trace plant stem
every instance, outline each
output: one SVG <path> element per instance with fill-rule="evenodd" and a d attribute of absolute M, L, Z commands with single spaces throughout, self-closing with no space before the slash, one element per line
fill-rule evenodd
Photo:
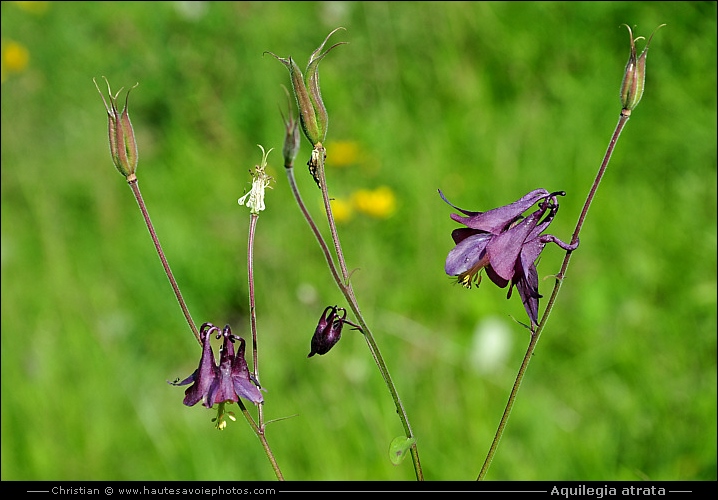
<path fill-rule="evenodd" d="M 335 250 L 341 271 L 341 277 L 339 276 L 328 248 L 302 201 L 295 184 L 293 174 L 288 172 L 293 192 L 303 214 L 312 229 L 329 265 L 332 276 L 356 317 L 373 358 L 389 390 L 407 438 L 414 438 L 408 417 L 374 337 L 361 312 L 352 287 L 331 208 L 326 181 L 325 170 L 325 151 L 320 142 L 315 147 L 313 157 L 318 159 L 317 169 L 326 213 Z M 421 482 L 424 478 L 415 441 L 410 450 L 417 479 Z M 293 170 L 290 166 L 287 170 Z"/>
<path fill-rule="evenodd" d="M 132 173 L 127 179 L 139 206 L 166 274 L 169 280 L 182 311 L 188 323 L 199 343 L 202 344 L 200 335 L 192 319 L 186 304 L 182 296 L 178 285 L 172 273 L 155 231 L 139 189 L 137 177 Z M 254 303 L 253 263 L 253 248 L 254 234 L 258 215 L 252 214 L 251 218 L 248 248 L 248 257 L 250 300 L 251 322 L 253 349 L 253 365 L 255 379 L 259 382 L 257 358 L 256 313 Z M 262 404 L 258 405 L 259 426 L 253 419 L 240 399 L 239 399 L 237 403 L 246 419 L 258 437 L 278 479 L 284 481 L 283 476 L 264 434 L 263 412 Z"/>
<path fill-rule="evenodd" d="M 253 256 L 254 238 L 258 215 L 253 213 L 250 216 L 247 263 L 248 267 L 249 298 L 250 306 L 250 322 L 252 337 L 253 369 L 253 373 L 256 381 L 260 382 L 258 370 L 258 351 L 257 336 L 255 294 L 254 287 L 253 264 Z M 261 404 L 258 407 L 258 412 L 259 428 L 264 432 L 263 408 Z"/>
<path fill-rule="evenodd" d="M 238 399 L 237 403 L 241 411 L 259 439 L 263 447 L 278 480 L 283 481 L 285 480 L 265 436 L 264 429 L 259 427 L 254 421 L 252 417 L 241 400 L 242 399 Z"/>
<path fill-rule="evenodd" d="M 494 438 L 487 456 L 476 480 L 484 479 L 495 453 L 511 412 L 513 405 L 521 383 L 540 336 L 543 331 L 549 316 L 553 308 L 567 270 L 572 253 L 573 252 L 567 250 L 560 270 L 556 277 L 553 290 L 543 316 L 537 328 L 531 328 L 531 338 L 525 355 L 520 367 Z M 579 235 L 591 204 L 606 170 L 616 144 L 625 125 L 630 117 L 630 110 L 622 110 L 619 120 L 615 128 L 602 162 L 594 180 L 579 217 L 572 237 L 571 244 L 578 243 Z"/>
<path fill-rule="evenodd" d="M 286 166 L 285 170 L 291 190 L 300 209 L 305 219 L 309 225 L 314 235 L 320 246 L 328 265 L 333 278 L 341 290 L 342 286 L 342 281 L 338 273 L 329 249 L 324 239 L 312 218 L 302 199 L 297 186 L 293 166 Z"/>
<path fill-rule="evenodd" d="M 252 336 L 253 366 L 253 374 L 257 382 L 260 382 L 258 368 L 257 324 L 253 268 L 253 254 L 254 240 L 259 214 L 252 213 L 250 216 L 247 257 L 250 311 L 250 321 Z M 267 456 L 279 480 L 284 480 L 283 476 L 265 436 L 265 428 L 262 403 L 257 405 L 258 411 L 258 424 L 256 424 L 242 402 L 241 399 L 238 403 L 245 417 L 259 438 Z"/>
<path fill-rule="evenodd" d="M 186 304 L 182 296 L 177 283 L 172 273 L 155 231 L 144 202 L 138 184 L 138 180 L 134 173 L 127 177 L 128 184 L 131 188 L 142 214 L 166 274 L 187 322 L 199 344 L 202 345 L 200 336 L 195 324 L 192 319 Z"/>

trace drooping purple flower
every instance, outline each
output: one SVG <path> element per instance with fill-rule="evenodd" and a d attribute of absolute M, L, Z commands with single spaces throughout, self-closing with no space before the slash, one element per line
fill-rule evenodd
<path fill-rule="evenodd" d="M 565 250 L 571 251 L 576 249 L 579 243 L 567 244 L 550 234 L 542 234 L 554 218 L 559 206 L 556 196 L 565 196 L 564 192 L 549 193 L 546 189 L 537 189 L 508 205 L 484 212 L 476 212 L 464 210 L 451 204 L 439 189 L 439 194 L 445 202 L 465 215 L 451 214 L 452 219 L 467 227 L 453 230 L 452 237 L 456 245 L 448 254 L 445 265 L 446 274 L 457 277 L 457 281 L 468 289 L 474 284 L 479 285 L 481 279 L 480 272 L 484 269 L 492 282 L 501 288 L 509 286 L 507 298 L 511 296 L 512 290 L 515 285 L 533 326 L 538 323 L 538 301 L 541 296 L 538 291 L 538 275 L 535 264 L 546 243 L 553 242 Z M 526 217 L 521 215 L 538 202 L 538 209 Z"/>
<path fill-rule="evenodd" d="M 352 325 L 355 329 L 362 330 L 359 326 L 346 319 L 347 312 L 344 308 L 336 306 L 327 306 L 323 312 L 311 340 L 311 350 L 307 357 L 311 357 L 315 354 L 324 355 L 340 340 L 343 327 L 345 323 Z"/>
<path fill-rule="evenodd" d="M 210 409 L 215 403 L 237 402 L 240 397 L 258 404 L 263 402 L 263 397 L 259 389 L 259 385 L 249 371 L 245 358 L 245 340 L 241 337 L 232 334 L 228 324 L 222 330 L 210 323 L 204 323 L 200 329 L 200 336 L 203 348 L 199 366 L 190 376 L 180 382 L 171 382 L 172 385 L 180 386 L 193 383 L 185 392 L 184 404 L 191 407 L 201 400 L 203 405 Z M 223 337 L 219 365 L 216 364 L 210 341 L 214 332 L 217 339 Z M 239 345 L 235 354 L 234 341 L 239 339 Z"/>

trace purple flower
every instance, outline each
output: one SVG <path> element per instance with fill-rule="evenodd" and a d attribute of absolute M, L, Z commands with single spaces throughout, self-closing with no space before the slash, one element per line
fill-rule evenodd
<path fill-rule="evenodd" d="M 546 243 L 553 242 L 565 250 L 574 251 L 579 243 L 570 245 L 549 234 L 541 234 L 550 224 L 558 210 L 557 195 L 564 196 L 564 192 L 549 193 L 546 189 L 538 189 L 530 192 L 515 202 L 486 212 L 473 212 L 464 210 L 451 204 L 439 189 L 439 194 L 445 202 L 466 215 L 451 214 L 452 219 L 467 227 L 453 230 L 452 237 L 456 245 L 448 254 L 445 265 L 446 274 L 457 277 L 457 281 L 468 289 L 481 281 L 480 271 L 485 268 L 490 280 L 502 289 L 509 284 L 508 299 L 515 285 L 533 326 L 538 324 L 538 300 L 541 296 L 538 291 L 538 275 L 535 264 Z M 538 202 L 538 209 L 525 218 L 521 215 Z"/>
<path fill-rule="evenodd" d="M 210 323 L 204 323 L 199 330 L 203 348 L 199 366 L 194 373 L 181 382 L 174 381 L 170 384 L 178 386 L 192 384 L 185 392 L 184 404 L 191 407 L 201 400 L 203 405 L 210 409 L 215 403 L 236 402 L 240 396 L 254 403 L 263 403 L 263 398 L 259 389 L 259 384 L 249 372 L 245 357 L 245 340 L 232 334 L 229 324 L 222 330 Z M 216 339 L 223 337 L 219 366 L 216 363 L 210 342 L 211 336 L 216 332 Z M 235 355 L 234 341 L 239 339 L 239 345 Z"/>
<path fill-rule="evenodd" d="M 359 326 L 346 319 L 346 309 L 336 306 L 327 306 L 323 312 L 311 341 L 311 350 L 307 357 L 311 357 L 315 354 L 324 355 L 341 339 L 341 332 L 345 323 L 352 325 L 355 329 L 362 330 Z"/>

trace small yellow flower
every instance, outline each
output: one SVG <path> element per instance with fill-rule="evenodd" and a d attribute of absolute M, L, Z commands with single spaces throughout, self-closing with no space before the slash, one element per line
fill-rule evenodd
<path fill-rule="evenodd" d="M 356 191 L 352 196 L 352 202 L 354 207 L 358 210 L 366 214 L 376 218 L 388 218 L 393 214 L 396 208 L 396 199 L 392 190 L 386 186 L 381 186 L 373 190 L 368 190 L 364 189 Z"/>
<path fill-rule="evenodd" d="M 10 41 L 2 45 L 2 68 L 3 82 L 5 79 L 7 74 L 14 73 L 19 73 L 25 70 L 29 61 L 29 52 L 26 47 L 19 43 L 14 41 Z"/>
<path fill-rule="evenodd" d="M 327 144 L 326 148 L 329 154 L 330 161 L 329 165 L 333 167 L 344 167 L 357 164 L 359 160 L 360 151 L 358 143 L 351 141 L 335 141 Z"/>
<path fill-rule="evenodd" d="M 352 217 L 353 211 L 351 203 L 343 199 L 339 198 L 335 198 L 331 200 L 332 212 L 335 222 L 340 223 L 344 223 L 349 221 Z"/>
<path fill-rule="evenodd" d="M 21 9 L 29 13 L 39 15 L 45 13 L 49 7 L 50 2 L 46 1 L 16 1 L 15 4 Z"/>

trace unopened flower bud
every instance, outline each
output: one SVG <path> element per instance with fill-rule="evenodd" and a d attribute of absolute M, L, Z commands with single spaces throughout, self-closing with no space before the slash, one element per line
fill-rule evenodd
<path fill-rule="evenodd" d="M 335 306 L 327 306 L 323 312 L 311 341 L 311 350 L 307 357 L 311 357 L 315 354 L 325 355 L 341 338 L 341 333 L 346 316 L 346 309 Z"/>
<path fill-rule="evenodd" d="M 105 77 L 103 77 L 107 83 L 110 106 L 108 104 L 94 79 L 93 80 L 105 106 L 108 116 L 108 130 L 110 150 L 113 162 L 119 172 L 129 181 L 135 179 L 135 173 L 138 162 L 138 151 L 134 133 L 128 111 L 128 102 L 129 92 L 140 84 L 135 85 L 127 92 L 125 104 L 121 114 L 117 108 L 116 101 L 122 88 L 114 95 L 112 94 L 109 83 Z"/>
<path fill-rule="evenodd" d="M 331 35 L 339 29 L 345 29 L 340 27 L 332 31 L 312 54 L 304 74 L 299 68 L 292 58 L 282 58 L 271 52 L 267 52 L 285 65 L 289 70 L 293 89 L 299 110 L 300 122 L 305 135 L 313 146 L 324 141 L 326 137 L 328 118 L 327 111 L 320 94 L 318 71 L 318 64 L 325 55 L 335 47 L 348 42 L 338 42 L 323 52 L 321 51 Z"/>
<path fill-rule="evenodd" d="M 646 66 L 647 51 L 653 36 L 657 30 L 666 24 L 660 25 L 653 33 L 649 39 L 639 57 L 637 55 L 635 42 L 644 37 L 633 38 L 632 30 L 629 26 L 624 24 L 627 28 L 629 32 L 630 42 L 631 48 L 628 62 L 627 62 L 621 87 L 620 95 L 623 112 L 628 115 L 637 106 L 640 101 L 644 91 Z"/>

